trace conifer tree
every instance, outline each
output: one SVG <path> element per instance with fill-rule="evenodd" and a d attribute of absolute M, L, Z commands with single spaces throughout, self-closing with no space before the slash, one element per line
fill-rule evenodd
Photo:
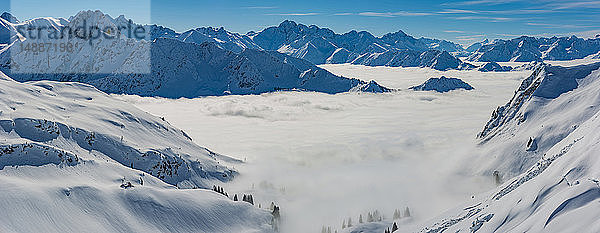
<path fill-rule="evenodd" d="M 359 223 L 361 223 L 362 225 L 363 221 L 362 214 L 360 214 L 359 217 Z"/>
<path fill-rule="evenodd" d="M 352 222 L 351 217 L 349 217 L 347 222 L 347 226 L 350 227 L 352 227 Z"/>
<path fill-rule="evenodd" d="M 404 217 L 410 217 L 411 216 L 410 211 L 408 207 L 407 206 L 404 212 Z"/>
<path fill-rule="evenodd" d="M 238 199 L 237 194 L 234 194 L 234 198 L 233 199 L 234 201 L 238 201 Z"/>
<path fill-rule="evenodd" d="M 396 222 L 394 222 L 392 228 L 391 232 L 396 232 L 394 231 L 398 230 L 398 226 L 397 226 Z"/>

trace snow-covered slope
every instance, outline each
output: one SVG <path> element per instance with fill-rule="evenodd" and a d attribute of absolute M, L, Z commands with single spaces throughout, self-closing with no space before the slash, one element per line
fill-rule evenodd
<path fill-rule="evenodd" d="M 494 169 L 502 172 L 504 176 L 511 177 L 522 172 L 538 160 L 543 154 L 595 113 L 598 99 L 594 95 L 599 92 L 589 89 L 587 94 L 582 91 L 589 80 L 594 80 L 595 76 L 591 73 L 600 67 L 600 62 L 588 65 L 569 67 L 564 67 L 539 64 L 531 76 L 525 79 L 511 100 L 505 105 L 499 107 L 492 113 L 492 117 L 478 136 L 483 139 L 484 148 L 492 159 L 485 159 L 486 169 Z"/>
<path fill-rule="evenodd" d="M 600 38 L 588 39 L 579 38 L 575 36 L 567 37 L 538 38 L 523 36 L 509 40 L 504 40 L 498 39 L 486 44 L 482 44 L 473 54 L 469 56 L 468 60 L 473 61 L 488 62 L 492 61 L 499 62 L 509 62 L 507 61 L 523 62 L 547 60 L 567 60 L 580 59 L 600 51 Z"/>
<path fill-rule="evenodd" d="M 491 192 L 474 197 L 472 201 L 446 213 L 423 228 L 420 232 L 454 232 L 458 231 L 485 232 L 600 232 L 600 223 L 598 219 L 600 212 L 600 161 L 596 153 L 600 150 L 600 112 L 598 106 L 600 102 L 600 62 L 595 64 L 571 67 L 558 67 L 546 65 L 540 65 L 531 76 L 524 81 L 509 103 L 495 111 L 490 121 L 480 135 L 483 139 L 481 147 L 483 152 L 470 162 L 477 165 L 476 170 L 496 171 L 498 181 L 503 184 Z"/>
<path fill-rule="evenodd" d="M 411 87 L 409 89 L 417 91 L 429 91 L 446 92 L 459 89 L 471 90 L 474 89 L 472 86 L 458 78 L 447 78 L 443 76 L 439 78 L 431 78 L 424 82 L 423 84 Z"/>
<path fill-rule="evenodd" d="M 271 214 L 244 202 L 235 202 L 221 194 L 203 189 L 179 189 L 186 188 L 207 187 L 231 180 L 237 173 L 231 167 L 241 162 L 210 151 L 193 143 L 185 133 L 158 117 L 152 116 L 124 102 L 116 100 L 88 85 L 76 83 L 61 83 L 46 81 L 19 83 L 0 73 L 0 184 L 0 205 L 4 211 L 0 211 L 0 231 L 5 232 L 177 232 L 271 232 Z"/>

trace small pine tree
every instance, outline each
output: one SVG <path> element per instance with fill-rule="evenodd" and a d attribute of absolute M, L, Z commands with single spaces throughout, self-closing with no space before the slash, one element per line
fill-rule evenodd
<path fill-rule="evenodd" d="M 239 201 L 238 200 L 237 194 L 234 194 L 233 200 L 235 201 Z"/>
<path fill-rule="evenodd" d="M 397 208 L 394 212 L 393 216 L 393 220 L 396 220 L 401 218 L 401 215 L 399 210 Z"/>
<path fill-rule="evenodd" d="M 378 210 L 375 210 L 373 214 L 373 221 L 381 221 L 381 216 Z"/>
<path fill-rule="evenodd" d="M 410 211 L 408 207 L 406 207 L 404 213 L 404 217 L 410 217 L 411 215 Z"/>
<path fill-rule="evenodd" d="M 371 212 L 369 212 L 367 218 L 367 222 L 373 222 L 373 214 L 372 216 Z"/>
<path fill-rule="evenodd" d="M 344 218 L 342 225 L 342 229 L 345 229 L 346 227 L 346 223 Z"/>
<path fill-rule="evenodd" d="M 361 223 L 362 225 L 363 221 L 362 214 L 360 214 L 359 217 L 359 223 Z"/>
<path fill-rule="evenodd" d="M 494 171 L 493 174 L 496 185 L 501 185 L 502 183 L 501 177 L 499 173 L 499 171 Z"/>
<path fill-rule="evenodd" d="M 392 228 L 391 232 L 396 232 L 394 231 L 398 230 L 398 226 L 397 226 L 396 222 L 394 222 Z"/>
<path fill-rule="evenodd" d="M 347 226 L 350 227 L 352 227 L 352 222 L 351 217 L 349 217 L 347 222 Z"/>
<path fill-rule="evenodd" d="M 280 208 L 278 206 L 274 206 L 274 208 L 272 214 L 275 219 L 279 219 L 280 217 Z"/>

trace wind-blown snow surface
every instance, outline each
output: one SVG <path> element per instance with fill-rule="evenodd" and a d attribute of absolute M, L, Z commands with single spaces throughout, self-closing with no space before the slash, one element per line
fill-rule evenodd
<path fill-rule="evenodd" d="M 142 111 L 122 101 L 116 100 L 88 85 L 77 83 L 62 83 L 47 81 L 19 83 L 0 73 L 0 185 L 0 232 L 188 232 L 270 232 L 271 214 L 267 211 L 258 209 L 244 202 L 234 202 L 220 194 L 211 191 L 196 189 L 183 190 L 178 188 L 210 187 L 232 179 L 238 173 L 232 168 L 241 161 L 212 152 L 193 143 L 184 132 L 172 126 L 165 120 Z"/>
<path fill-rule="evenodd" d="M 226 184 L 226 190 L 255 193 L 256 201 L 264 206 L 274 200 L 281 207 L 283 232 L 319 232 L 324 225 L 340 230 L 343 219 L 352 217 L 355 224 L 359 215 L 377 209 L 389 218 L 395 210 L 410 206 L 414 219 L 400 225 L 401 229 L 407 229 L 448 209 L 476 194 L 495 187 L 492 177 L 458 173 L 454 168 L 465 153 L 475 146 L 477 133 L 489 118 L 490 110 L 506 101 L 523 78 L 528 77 L 531 71 L 502 73 L 470 71 L 441 71 L 419 68 L 372 67 L 353 65 L 322 65 L 335 74 L 367 80 L 373 79 L 389 87 L 404 89 L 419 84 L 432 77 L 459 77 L 476 88 L 471 91 L 458 90 L 446 93 L 402 91 L 381 94 L 359 93 L 343 93 L 334 95 L 304 92 L 280 92 L 257 95 L 210 97 L 177 100 L 131 96 L 122 96 L 137 106 L 150 112 L 161 115 L 178 127 L 185 129 L 193 139 L 224 153 L 238 155 L 249 163 L 238 167 L 240 174 L 233 183 Z"/>

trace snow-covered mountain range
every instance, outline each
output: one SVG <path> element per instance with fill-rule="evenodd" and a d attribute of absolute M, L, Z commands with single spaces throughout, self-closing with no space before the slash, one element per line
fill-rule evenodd
<path fill-rule="evenodd" d="M 525 36 L 514 38 L 515 39 L 505 40 L 498 39 L 491 42 L 485 41 L 481 43 L 476 43 L 467 50 L 474 50 L 472 54 L 468 57 L 468 61 L 492 62 L 490 61 L 501 62 L 506 62 L 510 61 L 523 62 L 550 60 L 566 60 L 581 59 L 600 52 L 600 38 L 595 38 L 585 39 L 574 36 L 566 37 L 538 38 Z"/>
<path fill-rule="evenodd" d="M 19 83 L 0 73 L 0 183 L 0 205 L 7 211 L 0 211 L 1 231 L 16 232 L 63 232 L 67 231 L 140 232 L 190 232 L 194 231 L 211 232 L 272 232 L 272 216 L 270 211 L 257 208 L 247 202 L 236 202 L 221 194 L 203 189 L 233 179 L 237 173 L 232 167 L 242 161 L 213 152 L 194 143 L 183 131 L 172 126 L 162 118 L 156 117 L 101 92 L 89 85 L 78 83 L 44 81 Z"/>
<path fill-rule="evenodd" d="M 155 25 L 143 25 L 149 34 L 148 40 L 159 38 L 166 38 L 178 40 L 189 43 L 201 44 L 205 42 L 213 42 L 220 48 L 239 54 L 246 49 L 276 51 L 317 64 L 326 64 L 349 63 L 376 66 L 429 67 L 440 70 L 466 68 L 470 68 L 451 54 L 462 54 L 466 51 L 459 45 L 449 41 L 426 38 L 415 38 L 401 31 L 386 34 L 381 37 L 376 37 L 365 31 L 352 31 L 342 34 L 337 34 L 328 28 L 320 28 L 314 25 L 308 26 L 287 20 L 276 26 L 267 28 L 259 32 L 250 32 L 244 35 L 227 31 L 223 28 L 203 27 L 190 30 L 180 33 L 166 27 Z M 120 16 L 114 19 L 107 15 L 98 12 L 84 11 L 66 20 L 49 18 L 33 19 L 39 21 L 56 21 L 54 28 L 60 30 L 61 26 L 66 26 L 74 19 L 89 19 L 89 24 L 100 22 L 104 26 L 110 23 L 120 26 L 127 24 L 128 20 L 124 16 Z M 12 24 L 3 25 L 0 34 L 0 43 L 8 43 L 11 32 L 13 36 L 16 34 Z M 19 24 L 18 20 L 8 13 L 5 13 L 6 23 Z M 28 20 L 20 24 L 30 24 Z"/>
<path fill-rule="evenodd" d="M 356 79 L 351 79 L 337 76 L 306 61 L 273 51 L 267 51 L 245 48 L 238 53 L 227 50 L 224 45 L 207 41 L 198 44 L 200 36 L 193 36 L 196 32 L 189 32 L 184 39 L 181 34 L 175 38 L 157 38 L 151 41 L 125 37 L 121 34 L 119 39 L 108 39 L 101 37 L 91 40 L 76 37 L 52 40 L 52 43 L 77 44 L 72 51 L 49 51 L 45 53 L 30 52 L 22 49 L 29 41 L 20 39 L 0 51 L 0 70 L 8 74 L 17 81 L 43 80 L 74 81 L 92 84 L 102 91 L 113 93 L 123 93 L 147 96 L 160 96 L 173 98 L 231 94 L 255 94 L 280 90 L 295 89 L 332 93 L 346 92 L 352 90 L 378 92 L 390 90 L 373 82 L 369 83 Z M 44 33 L 50 34 L 61 31 L 63 27 L 76 28 L 81 21 L 91 26 L 95 25 L 117 27 L 128 22 L 122 15 L 116 19 L 97 11 L 83 11 L 68 20 L 47 18 L 41 18 L 22 22 L 21 24 L 45 23 L 49 25 Z M 169 34 L 169 30 L 153 26 L 149 34 Z M 0 18 L 5 24 L 11 27 L 18 26 Z M 185 43 L 190 38 L 196 38 L 193 43 Z M 211 32 L 229 34 L 223 30 Z M 364 88 L 367 84 L 374 88 Z"/>
<path fill-rule="evenodd" d="M 315 64 L 325 64 L 350 63 L 377 66 L 429 67 L 442 70 L 458 68 L 462 62 L 451 55 L 447 52 L 461 52 L 465 50 L 460 45 L 447 41 L 424 38 L 414 38 L 401 31 L 386 34 L 381 37 L 376 37 L 365 31 L 352 31 L 342 34 L 337 34 L 328 28 L 320 28 L 314 25 L 308 26 L 287 20 L 279 25 L 267 28 L 257 33 L 249 34 L 255 43 L 263 49 L 276 51 L 307 60 Z"/>
<path fill-rule="evenodd" d="M 464 53 L 462 46 L 449 41 L 425 38 L 415 38 L 400 31 L 393 33 L 389 33 L 381 37 L 376 37 L 365 31 L 352 31 L 342 34 L 337 34 L 328 28 L 321 28 L 315 25 L 308 26 L 287 20 L 277 26 L 269 27 L 259 32 L 250 32 L 244 35 L 229 32 L 222 28 L 203 27 L 187 31 L 183 33 L 165 32 L 165 29 L 158 26 L 152 26 L 153 30 L 161 33 L 152 33 L 152 37 L 156 38 L 160 37 L 177 39 L 186 42 L 201 43 L 209 41 L 215 42 L 219 47 L 238 53 L 247 48 L 280 52 L 296 58 L 300 58 L 316 64 L 328 64 L 349 63 L 376 66 L 430 67 L 438 70 L 457 69 L 462 62 L 449 53 Z"/>

